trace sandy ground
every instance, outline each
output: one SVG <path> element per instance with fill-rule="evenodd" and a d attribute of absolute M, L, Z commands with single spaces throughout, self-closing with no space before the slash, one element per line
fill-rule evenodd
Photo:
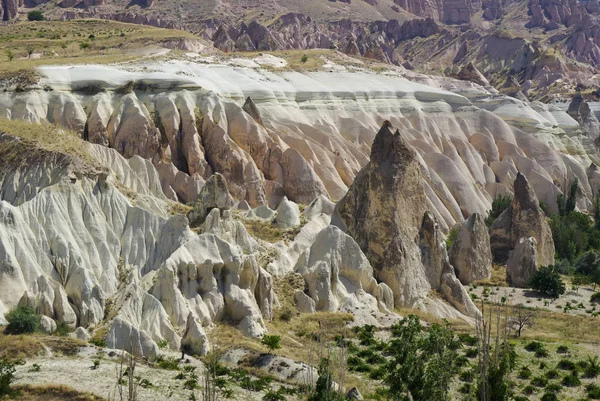
<path fill-rule="evenodd" d="M 47 355 L 28 360 L 25 365 L 19 366 L 16 374 L 17 378 L 15 384 L 29 384 L 33 385 L 56 384 L 67 385 L 77 390 L 92 393 L 110 400 L 120 398 L 116 392 L 120 351 L 107 349 L 101 350 L 92 346 L 82 348 L 78 356 L 71 357 Z M 184 380 L 178 380 L 174 378 L 180 371 L 168 370 L 150 367 L 141 363 L 136 366 L 135 375 L 150 382 L 153 387 L 145 388 L 138 387 L 139 400 L 149 401 L 178 400 L 189 400 L 191 391 L 183 388 Z M 257 401 L 262 399 L 263 393 L 247 391 L 238 387 L 232 387 L 234 391 L 233 400 L 242 400 Z M 190 357 L 190 365 L 195 366 L 198 373 L 202 371 L 202 363 Z M 100 359 L 100 364 L 97 369 L 93 369 L 93 361 Z M 179 357 L 180 354 L 167 352 L 168 357 Z M 39 365 L 39 372 L 31 371 L 34 364 Z M 197 399 L 202 399 L 199 388 L 195 393 Z M 115 356 L 109 357 L 110 351 L 115 351 Z"/>
<path fill-rule="evenodd" d="M 600 305 L 594 304 L 590 302 L 591 295 L 600 290 L 598 287 L 595 292 L 592 287 L 581 287 L 577 290 L 573 290 L 568 284 L 566 293 L 559 298 L 555 299 L 544 297 L 539 294 L 528 289 L 524 289 L 508 287 L 489 287 L 468 285 L 466 287 L 469 293 L 477 295 L 477 300 L 486 299 L 492 302 L 499 302 L 502 297 L 506 297 L 508 302 L 512 305 L 523 305 L 528 307 L 544 309 L 555 312 L 562 312 L 574 315 L 579 315 L 592 317 L 593 313 L 600 312 Z M 484 297 L 484 291 L 488 292 L 487 298 Z"/>

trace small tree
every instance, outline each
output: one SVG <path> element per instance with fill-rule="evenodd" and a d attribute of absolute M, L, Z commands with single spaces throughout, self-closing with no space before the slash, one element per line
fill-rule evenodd
<path fill-rule="evenodd" d="M 31 21 L 41 21 L 45 20 L 45 18 L 42 12 L 38 10 L 31 10 L 27 15 L 28 20 Z"/>
<path fill-rule="evenodd" d="M 5 333 L 9 334 L 19 334 L 32 333 L 38 330 L 40 326 L 40 316 L 36 315 L 35 311 L 30 305 L 25 305 L 21 306 L 18 306 L 9 311 L 5 316 L 6 321 L 8 322 Z"/>
<path fill-rule="evenodd" d="M 335 391 L 335 385 L 331 371 L 329 358 L 323 358 L 319 364 L 318 377 L 315 388 L 308 398 L 308 401 L 342 401 L 343 397 Z"/>
<path fill-rule="evenodd" d="M 15 57 L 14 52 L 10 49 L 6 49 L 5 52 L 5 54 L 9 61 L 13 61 L 14 57 Z"/>
<path fill-rule="evenodd" d="M 540 293 L 551 297 L 556 298 L 565 293 L 565 285 L 554 266 L 543 266 L 530 277 L 529 284 L 530 288 Z"/>
<path fill-rule="evenodd" d="M 508 195 L 504 196 L 500 195 L 493 200 L 492 204 L 492 208 L 489 213 L 485 220 L 487 226 L 491 227 L 497 218 L 510 206 L 512 202 L 512 198 Z"/>
<path fill-rule="evenodd" d="M 306 63 L 308 61 L 308 57 L 306 54 L 301 57 L 301 61 L 302 63 Z"/>
<path fill-rule="evenodd" d="M 81 42 L 79 46 L 81 50 L 85 51 L 86 50 L 90 48 L 91 46 L 92 45 L 88 42 Z"/>
<path fill-rule="evenodd" d="M 279 349 L 281 348 L 280 343 L 280 336 L 276 335 L 264 335 L 261 340 L 261 344 L 265 345 L 268 349 L 268 353 L 271 354 L 274 350 Z"/>
<path fill-rule="evenodd" d="M 515 331 L 518 338 L 520 338 L 523 330 L 527 327 L 531 327 L 534 323 L 535 317 L 537 312 L 533 309 L 527 308 L 522 305 L 518 305 L 513 308 L 512 315 L 510 319 L 511 326 Z"/>
<path fill-rule="evenodd" d="M 28 56 L 28 58 L 30 58 L 34 51 L 34 47 L 32 45 L 28 45 L 26 49 Z"/>
<path fill-rule="evenodd" d="M 3 358 L 0 358 L 0 399 L 13 396 L 15 392 L 11 387 L 12 381 L 14 380 L 15 366 L 20 362 L 16 361 L 9 361 Z"/>

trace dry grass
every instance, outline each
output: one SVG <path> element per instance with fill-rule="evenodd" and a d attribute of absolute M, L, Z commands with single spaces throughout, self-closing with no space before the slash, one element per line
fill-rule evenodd
<path fill-rule="evenodd" d="M 43 353 L 48 349 L 53 352 L 68 356 L 77 354 L 80 348 L 87 344 L 80 340 L 68 337 L 53 336 L 41 334 L 7 335 L 2 330 L 0 333 L 0 358 L 6 358 L 11 360 L 20 359 L 24 360 L 33 358 Z"/>
<path fill-rule="evenodd" d="M 250 219 L 248 220 L 243 220 L 244 225 L 251 236 L 272 243 L 283 241 L 287 243 L 293 241 L 296 236 L 300 231 L 302 225 L 291 228 L 281 228 L 269 221 L 258 219 Z"/>
<path fill-rule="evenodd" d="M 493 264 L 492 267 L 492 273 L 490 278 L 485 280 L 479 280 L 474 282 L 475 285 L 489 286 L 498 287 L 507 287 L 508 285 L 506 279 L 506 270 L 505 266 Z"/>
<path fill-rule="evenodd" d="M 0 77 L 5 77 L 17 71 L 30 70 L 40 65 L 57 64 L 75 64 L 124 62 L 138 58 L 151 47 L 157 47 L 164 41 L 180 39 L 200 40 L 197 36 L 185 31 L 173 30 L 102 20 L 75 20 L 66 21 L 23 22 L 0 27 Z M 15 55 L 14 61 L 9 61 L 5 54 L 9 48 Z M 28 58 L 28 49 L 42 56 L 38 59 Z M 79 46 L 86 42 L 90 47 L 84 50 Z"/>
<path fill-rule="evenodd" d="M 332 340 L 338 335 L 352 335 L 351 331 L 347 329 L 347 323 L 355 318 L 350 314 L 338 313 L 317 312 L 312 314 L 303 314 L 293 317 L 289 321 L 277 320 L 266 323 L 270 335 L 279 335 L 281 339 L 281 348 L 274 353 L 310 364 L 315 364 L 316 351 Z M 242 348 L 259 353 L 266 352 L 266 348 L 260 344 L 259 340 L 246 337 L 236 328 L 226 324 L 218 326 L 209 333 L 209 340 L 219 348 L 224 351 L 231 348 Z"/>
<path fill-rule="evenodd" d="M 169 206 L 169 214 L 172 215 L 186 215 L 192 210 L 191 206 L 176 202 L 172 202 Z"/>
<path fill-rule="evenodd" d="M 36 145 L 48 151 L 68 154 L 87 164 L 96 164 L 87 151 L 85 143 L 75 132 L 64 129 L 49 123 L 34 123 L 21 120 L 12 120 L 0 119 L 0 131 L 20 138 L 27 144 L 31 144 Z M 6 152 L 1 153 L 6 156 Z"/>
<path fill-rule="evenodd" d="M 89 393 L 80 392 L 70 387 L 62 385 L 42 385 L 38 386 L 26 385 L 15 387 L 21 393 L 14 399 L 18 401 L 64 401 L 68 400 L 73 401 L 102 401 L 106 399 Z"/>
<path fill-rule="evenodd" d="M 37 335 L 6 335 L 2 333 L 0 336 L 0 358 L 5 358 L 10 360 L 21 359 L 27 359 L 35 357 L 44 351 L 44 345 L 41 340 L 41 337 Z"/>

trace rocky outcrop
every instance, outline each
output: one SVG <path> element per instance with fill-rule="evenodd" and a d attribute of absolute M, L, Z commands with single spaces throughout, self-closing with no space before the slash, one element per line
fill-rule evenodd
<path fill-rule="evenodd" d="M 538 269 L 537 242 L 535 238 L 531 237 L 523 237 L 518 240 L 514 250 L 508 260 L 506 268 L 506 275 L 507 281 L 510 286 L 521 288 L 528 288 L 528 284 L 531 277 Z"/>
<path fill-rule="evenodd" d="M 199 194 L 193 208 L 188 215 L 191 225 L 201 225 L 212 209 L 218 209 L 222 213 L 231 209 L 234 205 L 234 201 L 229 192 L 226 179 L 221 174 L 215 173 L 208 179 Z"/>
<path fill-rule="evenodd" d="M 591 111 L 588 102 L 585 101 L 581 93 L 578 93 L 572 100 L 568 108 L 567 112 L 573 119 L 577 121 L 584 130 L 594 139 L 598 138 L 600 135 L 600 123 L 594 112 Z"/>
<path fill-rule="evenodd" d="M 476 280 L 483 280 L 491 277 L 492 265 L 492 257 L 488 229 L 482 216 L 478 213 L 473 213 L 460 227 L 453 243 L 449 251 L 449 262 L 455 268 L 456 274 L 462 284 L 468 284 Z"/>
<path fill-rule="evenodd" d="M 514 196 L 512 204 L 499 216 L 490 229 L 490 243 L 494 262 L 504 264 L 509 259 L 510 253 L 516 246 L 521 238 L 527 238 L 532 237 L 536 239 L 537 263 L 540 267 L 554 264 L 554 255 L 555 251 L 552 233 L 544 213 L 540 208 L 538 199 L 524 175 L 519 172 L 514 183 Z"/>
<path fill-rule="evenodd" d="M 304 278 L 307 294 L 314 302 L 314 310 L 319 311 L 335 312 L 337 311 L 354 313 L 356 320 L 360 321 L 359 325 L 379 323 L 371 317 L 376 312 L 389 313 L 393 308 L 393 293 L 385 283 L 378 283 L 373 276 L 373 270 L 368 260 L 354 240 L 335 226 L 329 226 L 316 235 L 313 245 L 300 256 L 294 270 Z M 305 311 L 312 309 L 311 303 L 304 300 L 300 294 L 296 296 L 296 303 Z"/>
<path fill-rule="evenodd" d="M 300 211 L 298 205 L 295 203 L 290 201 L 285 197 L 280 203 L 277 209 L 277 215 L 275 219 L 275 223 L 279 226 L 284 228 L 288 228 L 296 226 L 300 224 Z"/>
<path fill-rule="evenodd" d="M 490 86 L 489 82 L 473 64 L 474 63 L 470 62 L 461 68 L 457 74 L 457 78 L 470 81 L 482 86 Z"/>
<path fill-rule="evenodd" d="M 472 301 L 468 293 L 457 278 L 455 272 L 454 267 L 450 264 L 446 250 L 445 242 L 443 239 L 439 226 L 434 216 L 430 213 L 426 212 L 423 218 L 419 234 L 419 245 L 421 252 L 421 260 L 425 269 L 425 273 L 431 287 L 439 292 L 444 298 L 447 301 L 464 315 L 475 318 L 481 314 Z"/>
<path fill-rule="evenodd" d="M 394 132 L 390 123 L 386 120 L 376 136 L 371 151 L 371 160 L 360 172 L 346 195 L 336 206 L 332 222 L 338 225 L 354 238 L 367 257 L 374 269 L 374 276 L 389 286 L 393 292 L 396 305 L 411 306 L 419 304 L 431 289 L 439 290 L 445 298 L 462 312 L 474 317 L 477 312 L 468 295 L 454 274 L 454 270 L 449 263 L 437 222 L 427 211 L 427 205 L 423 178 L 416 154 L 398 131 Z M 421 235 L 420 248 L 413 240 Z"/>

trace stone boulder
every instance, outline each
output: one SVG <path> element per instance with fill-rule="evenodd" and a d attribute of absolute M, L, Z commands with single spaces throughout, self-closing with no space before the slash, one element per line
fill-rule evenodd
<path fill-rule="evenodd" d="M 490 240 L 488 230 L 483 217 L 478 213 L 473 213 L 461 226 L 458 231 L 457 236 L 449 251 L 449 260 L 451 265 L 455 267 L 456 275 L 462 284 L 468 284 L 476 280 L 482 280 L 490 277 L 492 268 L 492 256 L 490 246 Z"/>
<path fill-rule="evenodd" d="M 215 173 L 208 179 L 200 192 L 192 210 L 188 215 L 190 221 L 190 225 L 201 225 L 204 221 L 206 217 L 212 209 L 217 208 L 222 211 L 232 209 L 235 204 L 234 200 L 229 193 L 227 186 L 227 182 L 224 176 L 218 173 Z"/>
<path fill-rule="evenodd" d="M 508 284 L 513 287 L 524 288 L 528 288 L 528 282 L 532 275 L 538 270 L 537 259 L 537 241 L 532 237 L 521 237 L 517 243 L 515 248 L 507 262 L 506 275 Z"/>
<path fill-rule="evenodd" d="M 181 343 L 181 349 L 190 354 L 202 356 L 207 355 L 210 349 L 207 335 L 200 324 L 196 320 L 193 314 L 191 313 L 187 317 L 186 328 Z"/>
<path fill-rule="evenodd" d="M 47 316 L 41 316 L 40 319 L 40 327 L 43 332 L 48 334 L 52 333 L 56 330 L 57 326 L 55 321 L 51 318 Z"/>
<path fill-rule="evenodd" d="M 600 133 L 600 123 L 594 112 L 590 108 L 588 103 L 579 92 L 578 94 L 574 96 L 568 108 L 567 113 L 580 124 L 581 128 L 587 132 L 594 139 L 598 137 Z"/>
<path fill-rule="evenodd" d="M 294 300 L 297 308 L 300 312 L 305 313 L 316 313 L 316 305 L 315 301 L 301 290 L 297 290 L 294 294 Z"/>
<path fill-rule="evenodd" d="M 111 326 L 105 338 L 106 343 L 108 348 L 125 350 L 133 355 L 146 357 L 152 359 L 158 355 L 159 349 L 157 345 L 145 331 L 135 327 L 130 323 L 117 316 Z"/>
<path fill-rule="evenodd" d="M 79 326 L 75 331 L 69 334 L 70 337 L 84 341 L 88 341 L 91 337 L 88 331 L 83 327 Z"/>
<path fill-rule="evenodd" d="M 511 252 L 522 237 L 532 237 L 536 238 L 537 266 L 545 266 L 554 264 L 554 257 L 555 249 L 551 230 L 544 213 L 540 208 L 538 198 L 524 175 L 519 172 L 514 183 L 514 196 L 512 204 L 499 216 L 490 229 L 490 244 L 494 262 L 501 264 L 505 264 L 509 258 Z"/>
<path fill-rule="evenodd" d="M 300 211 L 298 205 L 284 197 L 280 203 L 277 209 L 277 215 L 275 219 L 275 224 L 283 228 L 289 228 L 297 226 L 300 224 Z"/>

